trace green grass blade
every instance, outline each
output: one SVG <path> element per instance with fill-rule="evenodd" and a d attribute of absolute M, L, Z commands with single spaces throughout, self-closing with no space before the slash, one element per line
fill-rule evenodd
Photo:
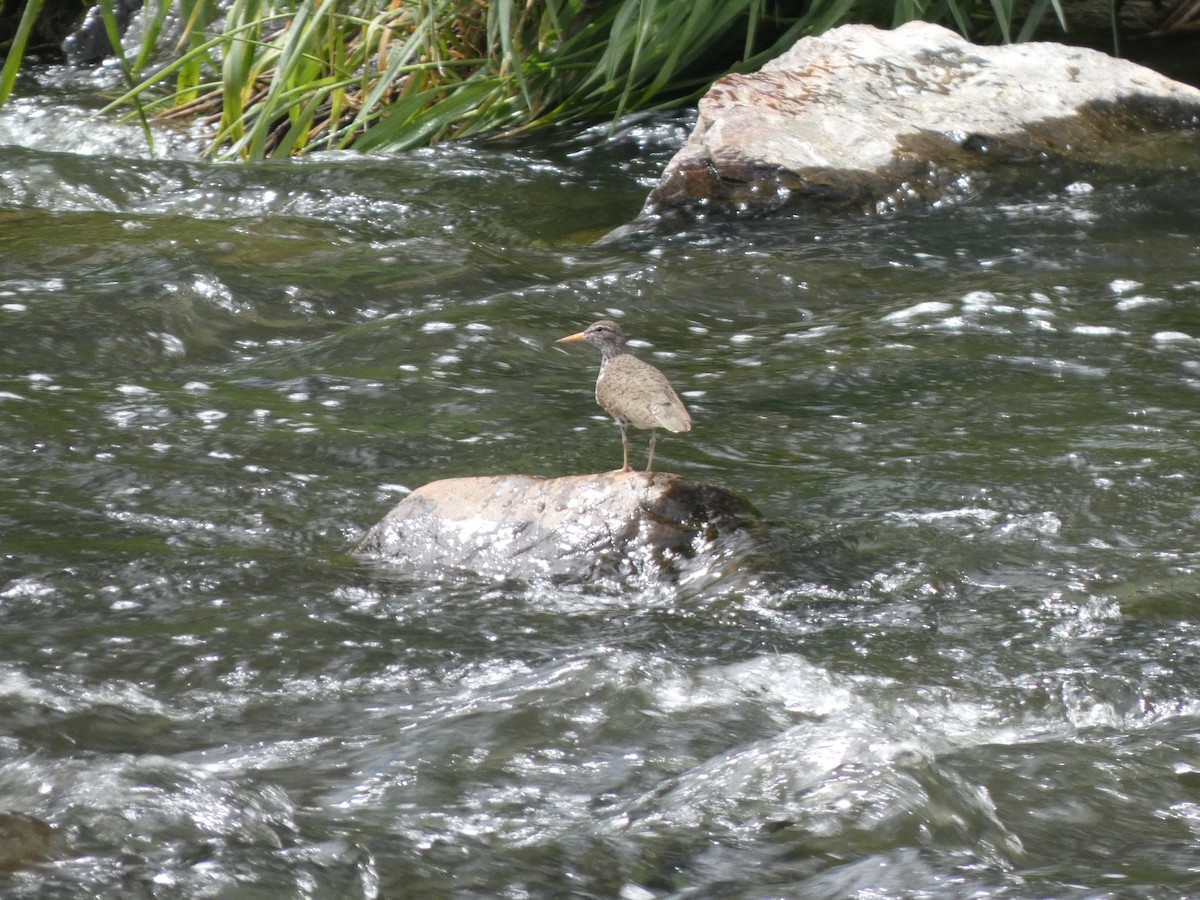
<path fill-rule="evenodd" d="M 419 59 L 423 47 L 429 39 L 428 34 L 435 24 L 431 16 L 412 21 L 412 30 L 406 39 L 388 50 L 388 65 L 384 71 L 377 73 L 354 119 L 348 128 L 351 132 L 366 127 L 367 123 L 379 117 L 386 95 L 395 91 L 407 73 L 414 71 L 413 62 Z"/>
<path fill-rule="evenodd" d="M 125 105 L 132 105 L 134 100 L 184 67 L 198 62 L 197 58 L 205 57 L 212 50 L 226 43 L 241 32 L 262 27 L 258 21 L 244 24 L 240 30 L 216 36 L 195 48 L 186 55 L 175 60 L 143 79 L 133 88 L 98 111 L 97 115 L 108 114 Z M 172 102 L 177 98 L 171 98 Z"/>
<path fill-rule="evenodd" d="M 244 132 L 244 111 L 257 87 L 254 46 L 265 22 L 258 16 L 259 0 L 234 0 L 226 16 L 226 33 L 229 39 L 221 43 L 224 55 L 221 74 L 223 106 L 217 139 L 240 138 Z"/>
<path fill-rule="evenodd" d="M 326 19 L 336 7 L 340 0 L 325 0 L 318 6 L 311 0 L 303 0 L 294 15 L 285 37 L 262 107 L 255 118 L 246 152 L 249 159 L 263 159 L 266 154 L 267 139 L 276 125 L 277 118 L 288 114 L 291 105 L 284 97 L 285 93 L 312 80 L 315 75 L 313 61 L 316 57 L 314 52 L 321 43 L 321 30 Z"/>
<path fill-rule="evenodd" d="M 117 58 L 129 88 L 133 89 L 137 84 L 123 47 L 120 31 L 112 0 L 99 0 L 99 6 L 108 39 Z M 154 153 L 154 141 L 152 131 L 139 96 L 133 96 L 133 102 L 137 117 L 141 125 L 150 153 Z"/>
<path fill-rule="evenodd" d="M 394 152 L 419 146 L 441 137 L 496 90 L 497 81 L 490 79 L 464 83 L 447 99 L 435 102 L 441 93 L 440 89 L 424 91 L 390 107 L 381 119 L 351 145 L 354 149 L 366 152 L 385 150 Z"/>
<path fill-rule="evenodd" d="M 0 106 L 7 102 L 14 88 L 33 27 L 41 11 L 44 0 L 28 0 L 23 12 L 16 31 L 10 45 L 3 69 L 0 72 Z"/>
<path fill-rule="evenodd" d="M 991 5 L 1004 42 L 1012 44 L 1012 23 L 1014 16 L 1014 0 L 990 0 Z"/>
<path fill-rule="evenodd" d="M 964 8 L 960 0 L 946 0 L 946 8 L 949 15 L 954 22 L 959 32 L 966 38 L 970 39 L 972 35 L 972 29 L 968 13 Z"/>
<path fill-rule="evenodd" d="M 155 0 L 155 13 L 151 19 L 149 9 L 149 2 L 143 4 L 141 14 L 148 19 L 148 24 L 144 29 L 138 55 L 131 66 L 133 76 L 137 77 L 147 64 L 156 51 L 163 25 L 168 15 L 172 10 L 172 0 Z"/>

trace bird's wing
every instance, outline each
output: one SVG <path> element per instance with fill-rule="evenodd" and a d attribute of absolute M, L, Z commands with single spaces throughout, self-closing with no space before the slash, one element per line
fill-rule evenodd
<path fill-rule="evenodd" d="M 682 432 L 690 430 L 691 426 L 690 415 L 676 394 L 669 387 L 651 402 L 650 407 L 651 413 L 661 426 L 672 432 Z"/>

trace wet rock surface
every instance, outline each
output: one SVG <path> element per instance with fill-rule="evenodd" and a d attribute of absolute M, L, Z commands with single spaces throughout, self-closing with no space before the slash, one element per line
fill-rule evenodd
<path fill-rule="evenodd" d="M 1093 50 L 1054 43 L 978 46 L 939 26 L 915 21 L 889 32 L 864 25 L 847 25 L 797 42 L 788 52 L 751 75 L 730 75 L 718 81 L 700 102 L 697 124 L 686 146 L 671 160 L 638 221 L 644 223 L 681 213 L 730 215 L 759 214 L 802 204 L 885 212 L 908 206 L 926 206 L 957 191 L 963 176 L 989 166 L 1063 161 L 1091 164 L 1111 162 L 1131 138 L 1145 133 L 1195 128 L 1200 119 L 1200 91 L 1133 63 Z"/>
<path fill-rule="evenodd" d="M 646 567 L 669 569 L 677 560 L 709 552 L 721 539 L 749 534 L 759 522 L 759 515 L 747 501 L 731 491 L 664 473 L 616 472 L 551 478 L 517 475 L 447 479 L 430 483 L 412 492 L 365 535 L 355 552 L 361 556 L 394 562 L 416 573 L 452 570 L 517 577 L 581 575 Z"/>

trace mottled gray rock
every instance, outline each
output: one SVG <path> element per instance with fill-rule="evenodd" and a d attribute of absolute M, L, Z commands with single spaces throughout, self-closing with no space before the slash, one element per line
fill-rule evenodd
<path fill-rule="evenodd" d="M 642 221 L 673 212 L 732 214 L 759 213 L 804 202 L 881 211 L 932 202 L 954 192 L 962 177 L 998 159 L 1008 164 L 1053 159 L 1093 163 L 1111 160 L 1114 148 L 1147 130 L 1195 128 L 1200 120 L 1200 91 L 1130 62 L 1097 51 L 1047 42 L 980 47 L 941 27 L 915 21 L 891 31 L 850 24 L 801 41 L 753 75 L 730 75 L 718 81 L 700 102 L 698 120 L 686 146 L 671 160 L 643 211 Z"/>
<path fill-rule="evenodd" d="M 546 479 L 525 475 L 447 479 L 426 484 L 405 498 L 365 535 L 356 550 L 359 555 L 392 561 L 415 573 L 458 571 L 521 578 L 671 569 L 678 561 L 716 551 L 723 538 L 750 533 L 759 516 L 745 500 L 726 490 L 663 473 L 613 472 Z"/>

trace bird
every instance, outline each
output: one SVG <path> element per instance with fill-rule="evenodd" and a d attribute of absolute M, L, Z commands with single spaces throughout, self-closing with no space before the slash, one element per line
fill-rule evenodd
<path fill-rule="evenodd" d="M 654 366 L 632 355 L 626 348 L 626 337 L 620 326 L 612 320 L 605 319 L 594 322 L 584 330 L 559 339 L 556 343 L 587 342 L 599 348 L 602 358 L 596 389 L 596 402 L 616 420 L 621 429 L 623 452 L 623 465 L 619 472 L 630 472 L 627 427 L 632 425 L 640 429 L 651 429 L 651 434 L 646 472 L 652 471 L 657 427 L 673 432 L 685 432 L 691 429 L 691 416 L 664 374 Z"/>

